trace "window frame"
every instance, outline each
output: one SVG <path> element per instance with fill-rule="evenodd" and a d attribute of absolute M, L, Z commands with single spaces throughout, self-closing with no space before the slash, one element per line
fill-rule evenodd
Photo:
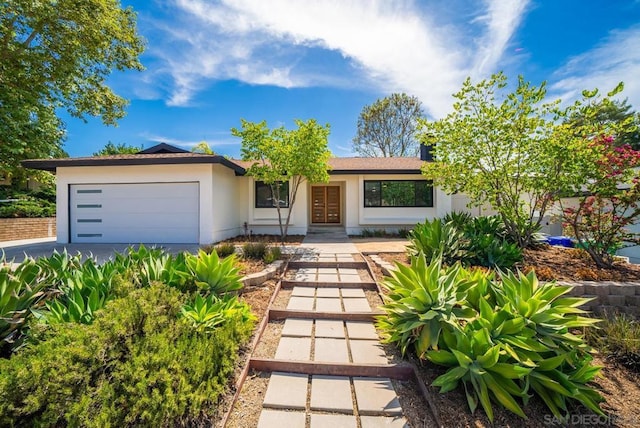
<path fill-rule="evenodd" d="M 363 207 L 366 208 L 432 208 L 435 206 L 434 201 L 434 191 L 433 182 L 430 180 L 414 180 L 408 179 L 392 180 L 375 179 L 377 180 L 364 180 L 363 185 Z M 413 182 L 414 204 L 412 205 L 383 205 L 383 195 L 382 189 L 385 182 L 389 183 L 398 182 Z M 367 183 L 378 183 L 379 189 L 380 189 L 378 201 L 380 205 L 367 205 Z M 418 183 L 425 183 L 429 192 L 430 190 L 430 196 L 429 201 L 425 201 L 426 205 L 416 205 L 417 197 L 417 191 L 416 184 Z M 428 203 L 430 200 L 430 206 Z"/>
<path fill-rule="evenodd" d="M 262 206 L 258 204 L 258 197 L 259 187 L 266 187 L 271 194 L 271 199 L 273 202 L 273 194 L 271 190 L 271 185 L 267 184 L 264 181 L 256 180 L 254 182 L 254 208 L 259 209 L 264 209 L 277 208 L 276 203 L 269 206 Z M 279 208 L 289 208 L 290 204 L 290 198 L 289 181 L 281 181 L 280 183 L 284 184 L 286 188 L 286 204 L 281 204 Z"/>

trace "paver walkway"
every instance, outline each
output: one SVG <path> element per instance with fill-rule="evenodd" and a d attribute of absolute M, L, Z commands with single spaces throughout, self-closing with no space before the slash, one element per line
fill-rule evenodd
<path fill-rule="evenodd" d="M 367 428 L 384 427 L 408 427 L 390 378 L 358 376 L 357 367 L 385 367 L 388 363 L 372 321 L 372 311 L 365 294 L 365 285 L 373 283 L 373 279 L 362 281 L 357 269 L 367 267 L 345 234 L 333 233 L 329 235 L 308 235 L 301 246 L 302 252 L 290 264 L 296 271 L 291 296 L 285 309 L 299 315 L 285 319 L 275 358 L 279 362 L 323 365 L 328 372 L 332 372 L 332 365 L 339 366 L 341 375 L 324 375 L 272 371 L 262 407 L 258 428 L 300 427 L 304 428 L 341 427 Z"/>

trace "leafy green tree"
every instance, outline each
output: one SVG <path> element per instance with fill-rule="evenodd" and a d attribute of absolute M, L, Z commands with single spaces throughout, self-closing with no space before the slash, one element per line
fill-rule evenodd
<path fill-rule="evenodd" d="M 102 156 L 124 154 L 135 154 L 143 150 L 143 146 L 134 146 L 123 143 L 116 145 L 109 141 L 103 148 L 98 151 L 93 153 L 93 156 Z"/>
<path fill-rule="evenodd" d="M 191 151 L 196 153 L 200 153 L 204 154 L 213 155 L 215 154 L 213 150 L 210 146 L 206 141 L 201 141 L 193 147 Z"/>
<path fill-rule="evenodd" d="M 434 146 L 434 162 L 425 164 L 422 172 L 435 183 L 449 192 L 463 192 L 470 196 L 474 205 L 491 204 L 501 217 L 509 235 L 522 248 L 530 244 L 541 223 L 543 217 L 557 196 L 556 178 L 562 174 L 566 161 L 550 155 L 557 152 L 556 147 L 558 143 L 553 137 L 555 127 L 552 113 L 557 110 L 557 103 L 544 103 L 546 92 L 545 83 L 535 87 L 519 76 L 517 87 L 511 93 L 507 89 L 507 77 L 501 72 L 474 85 L 468 77 L 461 90 L 455 95 L 454 111 L 441 120 L 434 122 L 421 121 L 420 139 L 423 143 Z"/>
<path fill-rule="evenodd" d="M 8 175 L 18 168 L 21 159 L 55 157 L 62 154 L 62 143 L 65 135 L 64 124 L 56 114 L 59 109 L 65 109 L 71 116 L 83 119 L 87 116 L 100 116 L 105 124 L 112 125 L 125 114 L 126 100 L 113 93 L 105 82 L 113 70 L 143 69 L 138 57 L 143 50 L 143 41 L 136 33 L 136 17 L 132 8 L 122 8 L 118 0 L 87 0 L 80 2 L 73 0 L 47 1 L 14 0 L 0 2 L 0 123 L 0 169 Z"/>
<path fill-rule="evenodd" d="M 297 129 L 291 130 L 280 127 L 270 130 L 265 121 L 257 123 L 249 122 L 243 119 L 241 129 L 232 128 L 231 134 L 242 139 L 242 159 L 253 163 L 246 173 L 255 179 L 270 185 L 273 197 L 278 202 L 274 204 L 277 211 L 280 230 L 283 242 L 287 235 L 291 215 L 300 185 L 306 181 L 313 183 L 328 182 L 328 160 L 331 155 L 328 145 L 329 124 L 322 126 L 312 119 L 307 121 L 295 120 Z M 281 193 L 283 182 L 289 182 L 289 205 L 284 222 L 282 208 L 279 201 L 286 199 Z"/>
<path fill-rule="evenodd" d="M 419 148 L 416 132 L 418 120 L 424 116 L 421 103 L 417 97 L 408 95 L 404 93 L 395 93 L 387 97 L 378 100 L 371 105 L 365 106 L 360 114 L 357 126 L 357 134 L 353 139 L 354 150 L 359 154 L 366 157 L 388 157 L 417 156 Z"/>

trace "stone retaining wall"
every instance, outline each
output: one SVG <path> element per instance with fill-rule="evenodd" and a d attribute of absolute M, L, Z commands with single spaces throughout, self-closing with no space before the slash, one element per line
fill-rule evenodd
<path fill-rule="evenodd" d="M 0 218 L 0 241 L 4 241 L 28 239 L 52 237 L 56 237 L 56 217 L 50 218 Z"/>
<path fill-rule="evenodd" d="M 556 282 L 562 285 L 569 285 L 573 287 L 569 294 L 573 296 L 589 298 L 593 298 L 593 300 L 582 307 L 585 309 L 591 311 L 597 315 L 616 312 L 625 313 L 633 316 L 640 317 L 640 282 L 627 282 L 605 281 L 598 282 L 590 281 L 573 282 L 561 281 Z M 393 269 L 393 266 L 375 254 L 370 256 L 371 260 L 378 265 L 384 274 L 388 275 L 389 270 Z"/>

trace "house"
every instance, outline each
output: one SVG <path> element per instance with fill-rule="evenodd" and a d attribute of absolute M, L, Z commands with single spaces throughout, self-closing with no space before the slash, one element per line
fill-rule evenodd
<path fill-rule="evenodd" d="M 57 181 L 57 242 L 62 243 L 212 243 L 250 231 L 255 234 L 264 233 L 279 234 L 277 214 L 269 188 L 245 174 L 250 163 L 226 158 L 222 156 L 193 153 L 163 143 L 135 154 L 23 161 L 25 167 L 55 172 Z M 434 187 L 420 174 L 421 158 L 368 158 L 331 158 L 329 183 L 303 183 L 292 211 L 289 234 L 306 234 L 310 228 L 331 226 L 344 228 L 348 234 L 359 234 L 365 229 L 388 229 L 411 228 L 419 221 L 444 215 L 451 211 L 451 196 Z M 429 152 L 422 150 L 422 158 L 428 159 Z M 287 207 L 288 199 L 280 203 Z"/>

